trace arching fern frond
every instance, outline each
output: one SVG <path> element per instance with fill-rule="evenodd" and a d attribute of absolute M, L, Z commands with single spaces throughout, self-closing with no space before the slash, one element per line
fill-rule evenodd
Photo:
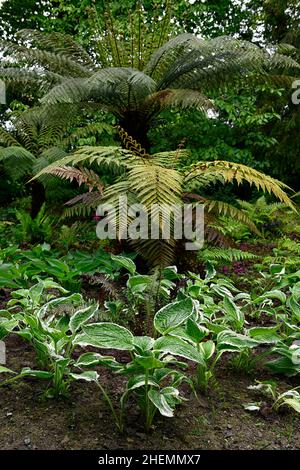
<path fill-rule="evenodd" d="M 26 174 L 30 174 L 32 170 L 33 163 L 35 162 L 35 158 L 33 154 L 22 147 L 18 146 L 16 147 L 13 146 L 9 147 L 0 148 L 0 161 L 4 161 L 5 169 L 15 180 L 19 178 Z"/>
<path fill-rule="evenodd" d="M 0 144 L 3 145 L 3 144 L 8 147 L 9 146 L 13 146 L 15 147 L 20 146 L 20 143 L 14 138 L 12 134 L 1 127 L 0 128 Z"/>
<path fill-rule="evenodd" d="M 193 180 L 197 179 L 200 185 L 204 187 L 213 182 L 231 183 L 235 181 L 239 184 L 245 181 L 254 186 L 259 190 L 272 194 L 288 206 L 295 210 L 295 206 L 287 195 L 284 189 L 290 189 L 287 185 L 277 180 L 254 169 L 244 165 L 232 162 L 222 161 L 210 161 L 206 162 L 201 162 L 191 166 L 184 174 L 184 180 L 187 185 Z"/>
<path fill-rule="evenodd" d="M 116 146 L 108 147 L 92 147 L 86 146 L 77 150 L 75 153 L 71 154 L 41 170 L 34 178 L 38 178 L 42 175 L 51 172 L 55 168 L 63 167 L 67 165 L 89 165 L 96 164 L 103 167 L 108 167 L 112 170 L 124 170 L 130 167 L 130 163 L 134 157 L 131 152 Z"/>
<path fill-rule="evenodd" d="M 85 168 L 77 168 L 64 166 L 62 167 L 57 167 L 50 170 L 49 169 L 49 173 L 60 178 L 70 181 L 70 182 L 75 181 L 77 182 L 78 186 L 85 184 L 88 186 L 89 192 L 93 191 L 95 188 L 102 195 L 104 187 L 100 180 L 99 176 L 92 170 Z"/>

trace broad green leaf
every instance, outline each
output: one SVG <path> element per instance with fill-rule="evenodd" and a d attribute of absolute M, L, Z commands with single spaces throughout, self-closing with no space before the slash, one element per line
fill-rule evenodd
<path fill-rule="evenodd" d="M 293 296 L 291 296 L 287 301 L 287 305 L 291 310 L 293 314 L 300 323 L 300 306 L 295 297 Z"/>
<path fill-rule="evenodd" d="M 213 265 L 208 260 L 206 263 L 206 267 L 205 271 L 206 275 L 205 276 L 205 280 L 208 281 L 214 278 L 216 274 L 216 271 Z"/>
<path fill-rule="evenodd" d="M 114 255 L 112 254 L 110 258 L 120 266 L 124 268 L 128 271 L 129 271 L 132 276 L 135 273 L 136 269 L 135 263 L 129 258 L 122 256 L 118 255 Z"/>
<path fill-rule="evenodd" d="M 23 368 L 20 375 L 23 377 L 33 377 L 41 379 L 50 379 L 53 377 L 53 373 L 52 372 L 37 370 L 33 370 L 29 368 Z"/>
<path fill-rule="evenodd" d="M 278 300 L 283 304 L 285 304 L 286 300 L 286 294 L 283 292 L 279 290 L 275 289 L 276 290 L 268 291 L 266 292 L 254 299 L 253 302 L 254 304 L 262 302 L 265 300 L 270 299 L 274 299 Z"/>
<path fill-rule="evenodd" d="M 277 334 L 278 326 L 278 325 L 274 327 L 254 327 L 249 329 L 248 332 L 249 336 L 263 344 L 263 343 L 268 344 L 272 344 L 276 343 L 281 340 L 280 336 Z"/>
<path fill-rule="evenodd" d="M 88 352 L 80 356 L 74 365 L 76 367 L 83 367 L 81 368 L 88 367 L 98 365 L 103 365 L 109 367 L 113 369 L 118 369 L 123 368 L 122 364 L 118 363 L 114 357 L 112 356 L 103 356 L 97 353 Z"/>
<path fill-rule="evenodd" d="M 201 354 L 197 350 L 194 346 L 178 338 L 170 336 L 164 336 L 157 339 L 154 344 L 153 349 L 165 353 L 174 354 L 172 355 L 183 357 L 192 361 L 200 363 L 203 363 L 203 358 Z"/>
<path fill-rule="evenodd" d="M 204 328 L 199 326 L 193 319 L 189 318 L 187 321 L 187 326 L 186 331 L 187 333 L 195 343 L 200 343 L 205 336 L 206 336 L 206 332 Z"/>
<path fill-rule="evenodd" d="M 136 275 L 130 277 L 127 282 L 127 287 L 131 289 L 133 293 L 137 294 L 138 293 L 144 292 L 148 286 L 149 285 L 150 285 L 152 281 L 150 276 L 144 275 Z"/>
<path fill-rule="evenodd" d="M 143 374 L 139 375 L 138 375 L 129 379 L 126 387 L 128 392 L 141 387 L 146 385 L 146 376 Z M 155 381 L 153 377 L 148 377 L 148 386 L 160 387 L 159 386 L 159 385 L 156 380 Z"/>
<path fill-rule="evenodd" d="M 5 367 L 0 365 L 0 374 L 3 373 L 17 374 L 15 372 Z"/>
<path fill-rule="evenodd" d="M 211 340 L 203 342 L 202 341 L 199 345 L 199 347 L 205 361 L 208 361 L 213 355 L 215 351 L 215 343 Z"/>
<path fill-rule="evenodd" d="M 285 273 L 285 267 L 283 265 L 277 264 L 271 264 L 269 270 L 270 270 L 270 274 L 277 276 L 284 275 Z"/>
<path fill-rule="evenodd" d="M 165 367 L 165 362 L 161 361 L 154 356 L 154 354 L 149 351 L 144 353 L 144 355 L 136 355 L 134 359 L 135 363 L 141 366 L 145 369 L 152 369 L 161 368 Z"/>
<path fill-rule="evenodd" d="M 97 382 L 99 376 L 96 371 L 86 371 L 84 372 L 79 374 L 71 373 L 69 374 L 73 379 L 78 380 L 83 380 L 89 382 Z"/>
<path fill-rule="evenodd" d="M 173 410 L 168 403 L 164 395 L 159 391 L 155 389 L 151 389 L 148 393 L 149 398 L 154 405 L 159 410 L 160 414 L 166 417 L 172 417 L 174 416 L 174 412 Z"/>
<path fill-rule="evenodd" d="M 292 398 L 285 398 L 284 401 L 285 404 L 293 408 L 296 412 L 300 413 L 300 400 L 298 399 L 299 400 Z"/>
<path fill-rule="evenodd" d="M 76 311 L 72 316 L 70 319 L 69 326 L 70 329 L 73 334 L 78 331 L 83 324 L 93 317 L 98 310 L 98 305 L 91 305 L 89 306 L 84 308 Z"/>
<path fill-rule="evenodd" d="M 112 323 L 106 323 L 96 323 L 88 325 L 83 326 L 83 333 L 76 336 L 74 340 L 76 344 L 83 346 L 92 346 L 102 348 L 124 350 L 134 350 L 134 343 L 133 345 L 134 338 L 131 332 L 125 328 L 119 325 Z"/>
<path fill-rule="evenodd" d="M 143 351 L 148 351 L 152 349 L 154 343 L 154 339 L 148 336 L 135 336 L 133 342 L 134 345 L 138 350 Z"/>
<path fill-rule="evenodd" d="M 233 300 L 228 297 L 225 297 L 223 302 L 224 304 L 225 311 L 227 315 L 228 321 L 236 324 L 239 330 L 243 325 L 244 323 L 244 316 L 239 307 L 237 307 L 233 301 Z"/>
<path fill-rule="evenodd" d="M 259 342 L 253 339 L 241 334 L 235 332 L 230 330 L 226 330 L 221 332 L 217 336 L 217 350 L 222 352 L 229 351 L 227 352 L 241 351 L 246 348 L 253 348 L 258 346 Z"/>
<path fill-rule="evenodd" d="M 154 318 L 154 325 L 156 330 L 162 334 L 166 334 L 173 329 L 187 321 L 187 320 L 192 314 L 194 309 L 192 300 L 188 298 L 186 299 L 168 304 L 157 312 Z"/>

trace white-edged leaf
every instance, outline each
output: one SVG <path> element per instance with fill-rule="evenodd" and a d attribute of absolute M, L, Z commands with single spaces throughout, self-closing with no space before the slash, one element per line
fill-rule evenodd
<path fill-rule="evenodd" d="M 134 350 L 134 337 L 130 331 L 123 327 L 114 323 L 106 323 L 102 322 L 83 326 L 83 333 L 76 336 L 74 340 L 76 344 L 83 346 L 92 346 L 107 349 L 130 350 Z"/>
<path fill-rule="evenodd" d="M 187 320 L 192 314 L 194 309 L 193 302 L 189 297 L 180 301 L 174 302 L 167 305 L 159 310 L 156 314 L 154 318 L 154 325 L 156 330 L 162 334 L 166 334 L 173 329 L 187 321 Z"/>

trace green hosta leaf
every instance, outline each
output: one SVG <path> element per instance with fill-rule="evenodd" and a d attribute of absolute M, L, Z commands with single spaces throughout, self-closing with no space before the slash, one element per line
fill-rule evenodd
<path fill-rule="evenodd" d="M 291 296 L 287 301 L 287 307 L 289 307 L 294 315 L 299 322 L 300 320 L 300 306 L 295 297 L 296 296 Z"/>
<path fill-rule="evenodd" d="M 157 350 L 163 353 L 169 353 L 178 356 L 183 357 L 192 361 L 200 363 L 203 363 L 203 359 L 202 354 L 198 352 L 196 348 L 190 344 L 178 338 L 170 336 L 164 336 L 157 339 L 154 344 L 153 349 Z"/>
<path fill-rule="evenodd" d="M 15 372 L 5 367 L 0 365 L 0 374 L 3 373 L 17 374 Z"/>
<path fill-rule="evenodd" d="M 192 314 L 194 309 L 192 300 L 188 298 L 186 299 L 168 304 L 157 312 L 154 318 L 154 325 L 156 330 L 162 334 L 166 334 L 173 329 L 187 321 L 187 320 Z"/>
<path fill-rule="evenodd" d="M 220 352 L 226 352 L 224 351 L 232 352 L 241 351 L 246 348 L 252 348 L 257 347 L 259 343 L 255 340 L 244 335 L 235 332 L 230 330 L 226 330 L 221 332 L 217 335 L 217 350 Z"/>
<path fill-rule="evenodd" d="M 134 343 L 133 345 L 134 338 L 131 332 L 125 328 L 116 324 L 112 323 L 95 323 L 89 325 L 83 326 L 83 333 L 76 336 L 74 340 L 76 344 L 83 346 L 92 346 L 102 348 L 109 348 L 121 350 L 134 350 Z"/>
<path fill-rule="evenodd" d="M 136 348 L 141 352 L 148 351 L 152 349 L 154 343 L 154 339 L 148 336 L 135 336 L 134 339 L 133 343 Z"/>
<path fill-rule="evenodd" d="M 270 270 L 270 274 L 277 276 L 277 277 L 285 274 L 285 267 L 283 265 L 277 264 L 271 264 L 269 270 Z"/>
<path fill-rule="evenodd" d="M 127 282 L 127 287 L 131 289 L 134 294 L 135 292 L 135 294 L 144 292 L 148 286 L 152 281 L 150 276 L 144 275 L 136 275 L 130 277 Z"/>
<path fill-rule="evenodd" d="M 172 387 L 167 387 L 161 390 L 152 389 L 148 391 L 148 396 L 151 401 L 163 416 L 168 417 L 173 417 L 174 413 L 175 404 L 176 399 L 179 395 L 178 390 Z M 175 400 L 172 400 L 172 394 L 175 399 Z"/>
<path fill-rule="evenodd" d="M 286 295 L 284 292 L 275 289 L 275 290 L 270 291 L 266 292 L 260 296 L 253 300 L 253 302 L 254 304 L 262 302 L 265 300 L 270 299 L 274 299 L 278 300 L 283 304 L 285 304 L 286 300 Z"/>
<path fill-rule="evenodd" d="M 179 274 L 176 266 L 169 266 L 165 268 L 164 268 L 162 272 L 162 277 L 171 281 L 179 279 L 183 276 Z"/>
<path fill-rule="evenodd" d="M 53 375 L 53 373 L 52 372 L 37 370 L 33 370 L 29 368 L 23 368 L 20 375 L 23 377 L 34 377 L 40 379 L 52 379 Z"/>
<path fill-rule="evenodd" d="M 129 379 L 127 385 L 127 391 L 131 391 L 140 387 L 145 386 L 146 380 L 146 376 L 143 374 L 136 376 Z M 158 388 L 160 386 L 159 385 L 156 380 L 152 377 L 148 377 L 148 386 L 153 386 Z"/>
<path fill-rule="evenodd" d="M 0 340 L 4 338 L 6 336 L 11 332 L 17 327 L 19 323 L 18 320 L 13 319 L 15 318 L 9 319 L 1 318 L 0 321 Z"/>
<path fill-rule="evenodd" d="M 228 297 L 225 297 L 223 302 L 224 304 L 225 311 L 229 322 L 233 322 L 237 327 L 238 329 L 242 328 L 242 327 L 244 323 L 244 316 L 239 307 L 237 307 L 233 301 Z"/>
<path fill-rule="evenodd" d="M 199 347 L 205 361 L 208 361 L 213 355 L 215 351 L 215 343 L 211 340 L 208 341 L 199 343 Z"/>
<path fill-rule="evenodd" d="M 216 276 L 216 271 L 214 267 L 211 263 L 207 261 L 206 263 L 206 267 L 205 272 L 206 273 L 205 280 L 208 281 L 212 279 Z"/>
<path fill-rule="evenodd" d="M 78 380 L 83 380 L 89 382 L 97 382 L 97 381 L 99 377 L 98 373 L 95 371 L 86 371 L 84 372 L 79 374 L 71 373 L 69 374 L 73 379 Z"/>
<path fill-rule="evenodd" d="M 249 336 L 254 339 L 263 344 L 263 343 L 268 344 L 272 344 L 276 343 L 281 340 L 280 336 L 275 332 L 278 330 L 278 326 L 274 326 L 276 327 L 254 327 L 249 329 L 248 332 Z"/>
<path fill-rule="evenodd" d="M 286 405 L 292 408 L 297 412 L 300 413 L 300 398 L 287 398 L 285 397 L 280 405 L 280 406 L 285 405 Z"/>
<path fill-rule="evenodd" d="M 136 355 L 134 361 L 137 364 L 141 366 L 145 369 L 152 369 L 161 368 L 165 367 L 165 363 L 156 358 L 152 352 L 148 352 L 148 354 L 140 355 Z"/>
<path fill-rule="evenodd" d="M 206 322 L 205 325 L 208 329 L 211 332 L 215 334 L 219 334 L 219 333 L 224 331 L 228 331 L 228 326 L 210 322 Z"/>
<path fill-rule="evenodd" d="M 97 353 L 92 353 L 88 352 L 80 356 L 74 365 L 74 366 L 79 367 L 83 367 L 81 368 L 97 365 L 103 365 L 107 366 L 111 368 L 122 368 L 123 366 L 117 362 L 113 356 L 103 356 Z"/>
<path fill-rule="evenodd" d="M 199 326 L 195 321 L 190 318 L 187 320 L 187 324 L 186 331 L 189 337 L 196 343 L 200 343 L 207 333 L 205 329 L 204 328 Z"/>
<path fill-rule="evenodd" d="M 98 310 L 98 305 L 92 305 L 85 308 L 79 310 L 74 313 L 71 318 L 69 323 L 69 327 L 71 331 L 73 334 L 79 330 L 81 326 L 94 316 L 95 314 Z"/>
<path fill-rule="evenodd" d="M 129 258 L 123 256 L 117 255 L 113 255 L 112 253 L 111 258 L 112 260 L 120 266 L 124 268 L 128 271 L 129 271 L 132 276 L 135 273 L 136 269 L 135 263 Z"/>
<path fill-rule="evenodd" d="M 169 332 L 169 335 L 173 337 L 173 336 L 179 338 L 192 344 L 195 344 L 195 340 L 188 334 L 186 330 L 183 326 L 180 326 L 175 328 Z"/>

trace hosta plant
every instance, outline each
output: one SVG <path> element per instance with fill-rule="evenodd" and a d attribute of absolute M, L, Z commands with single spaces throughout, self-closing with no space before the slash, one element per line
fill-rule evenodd
<path fill-rule="evenodd" d="M 300 414 L 300 395 L 298 391 L 299 387 L 294 388 L 281 393 L 278 390 L 278 385 L 274 380 L 260 381 L 256 380 L 256 385 L 252 385 L 248 387 L 249 390 L 253 390 L 259 392 L 272 399 L 273 402 L 271 406 L 271 409 L 276 412 L 282 407 L 286 407 L 291 408 Z M 258 411 L 261 409 L 263 402 L 253 402 L 253 403 L 244 404 L 244 408 L 249 411 Z"/>
<path fill-rule="evenodd" d="M 70 367 L 74 364 L 73 351 L 76 345 L 76 338 L 81 331 L 83 325 L 94 318 L 98 311 L 98 304 L 85 305 L 79 293 L 69 295 L 57 284 L 52 281 L 48 280 L 40 282 L 28 290 L 20 290 L 13 293 L 14 297 L 8 304 L 8 310 L 0 312 L 5 319 L 4 323 L 0 323 L 7 333 L 13 331 L 32 345 L 36 353 L 37 362 L 41 370 L 23 369 L 19 374 L 3 383 L 9 383 L 24 377 L 30 376 L 49 380 L 49 387 L 46 393 L 48 397 L 58 397 L 66 394 L 70 383 L 74 378 Z M 47 301 L 42 303 L 43 292 L 45 288 L 58 290 L 68 295 L 57 298 L 54 293 L 46 294 Z"/>
<path fill-rule="evenodd" d="M 139 407 L 145 417 L 145 428 L 149 430 L 157 412 L 167 417 L 172 417 L 176 408 L 184 399 L 179 390 L 179 385 L 184 381 L 192 385 L 191 380 L 182 372 L 187 366 L 186 362 L 180 361 L 177 357 L 198 363 L 203 363 L 203 353 L 185 339 L 175 336 L 171 333 L 193 315 L 194 311 L 193 303 L 189 298 L 165 306 L 156 313 L 154 321 L 157 339 L 147 336 L 134 336 L 129 330 L 114 323 L 96 323 L 83 326 L 83 332 L 77 337 L 76 342 L 82 346 L 91 346 L 103 349 L 112 349 L 124 351 L 128 351 L 129 355 L 127 363 L 119 363 L 109 356 L 105 364 L 105 357 L 95 353 L 89 353 L 88 359 L 91 365 L 104 364 L 126 377 L 126 385 L 120 401 L 120 413 L 114 412 L 119 429 L 123 429 L 123 419 L 126 413 L 126 404 L 130 397 L 135 398 Z M 109 399 L 110 405 L 113 400 Z"/>

